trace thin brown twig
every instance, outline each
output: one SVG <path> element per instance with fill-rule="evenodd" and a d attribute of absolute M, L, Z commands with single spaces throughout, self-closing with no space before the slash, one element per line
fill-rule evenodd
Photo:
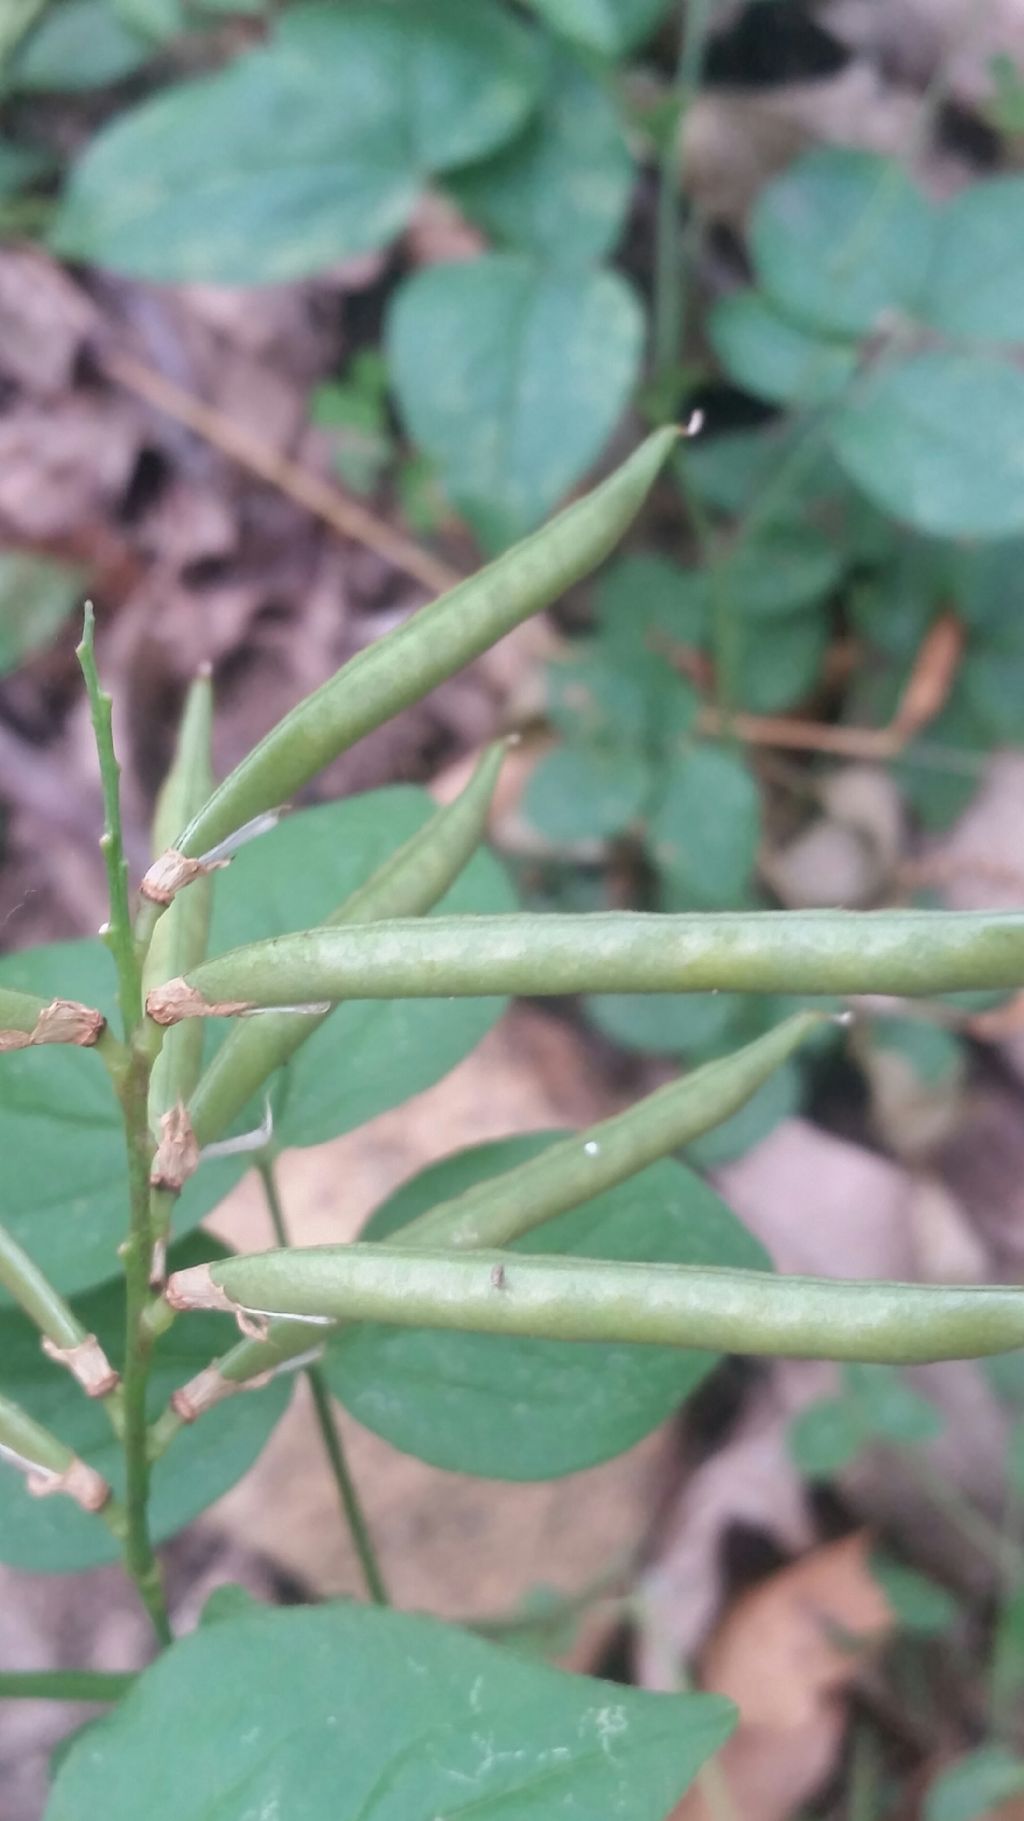
<path fill-rule="evenodd" d="M 342 536 L 364 545 L 435 593 L 446 592 L 464 579 L 460 572 L 391 526 L 365 506 L 347 496 L 331 482 L 281 453 L 187 390 L 127 352 L 109 348 L 102 353 L 103 372 L 116 383 L 203 438 L 209 444 L 280 491 Z"/>
<path fill-rule="evenodd" d="M 963 646 L 963 629 L 949 612 L 936 621 L 924 639 L 893 719 L 882 729 L 830 725 L 790 717 L 734 712 L 728 718 L 728 731 L 745 743 L 792 750 L 816 751 L 854 759 L 889 760 L 896 758 L 943 708 L 952 687 Z M 709 707 L 702 711 L 699 721 L 700 730 L 715 733 L 725 731 L 725 719 L 719 710 Z"/>

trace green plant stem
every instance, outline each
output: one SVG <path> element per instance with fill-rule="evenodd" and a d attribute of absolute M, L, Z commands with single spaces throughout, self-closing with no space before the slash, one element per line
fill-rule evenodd
<path fill-rule="evenodd" d="M 312 1364 L 304 1370 L 311 1391 L 315 1415 L 323 1445 L 368 1591 L 374 1603 L 385 1606 L 390 1603 L 371 1533 L 346 1456 L 328 1385 L 320 1368 Z M 258 1169 L 272 1226 L 279 1245 L 285 1249 L 289 1243 L 287 1226 L 278 1190 L 273 1157 L 265 1153 L 258 1161 Z"/>
<path fill-rule="evenodd" d="M 693 256 L 693 237 L 689 230 L 681 230 L 678 215 L 680 189 L 681 139 L 686 119 L 699 91 L 706 39 L 712 12 L 712 0 L 686 0 L 679 28 L 679 52 L 675 85 L 677 106 L 663 146 L 659 166 L 655 234 L 655 261 L 652 318 L 652 366 L 656 390 L 666 389 L 681 356 L 686 327 L 689 266 Z"/>
<path fill-rule="evenodd" d="M 119 1673 L 79 1669 L 75 1670 L 0 1671 L 0 1700 L 22 1699 L 67 1702 L 116 1703 L 128 1692 L 137 1678 L 134 1672 Z"/>
<path fill-rule="evenodd" d="M 148 1507 L 150 1473 L 147 1420 L 147 1390 L 152 1343 L 143 1319 L 149 1299 L 151 1240 L 149 1210 L 152 1145 L 148 1121 L 148 1097 L 151 1062 L 145 1038 L 141 960 L 132 928 L 120 814 L 119 768 L 113 744 L 111 701 L 101 688 L 95 659 L 93 611 L 86 608 L 84 631 L 78 653 L 90 704 L 105 806 L 105 828 L 100 841 L 107 869 L 110 905 L 106 938 L 115 962 L 127 1053 L 113 1076 L 121 1107 L 127 1156 L 129 1191 L 129 1230 L 121 1249 L 125 1279 L 125 1337 L 122 1400 L 126 1527 L 123 1557 L 162 1646 L 172 1641 L 159 1567 L 149 1534 Z"/>
<path fill-rule="evenodd" d="M 114 958 L 118 981 L 118 996 L 126 1042 L 142 1020 L 142 979 L 131 926 L 127 864 L 124 857 L 120 804 L 120 770 L 113 745 L 111 697 L 101 689 L 94 649 L 95 624 L 92 604 L 86 604 L 82 640 L 76 649 L 89 700 L 99 765 L 106 821 L 100 844 L 106 866 L 110 904 L 108 924 L 104 936 Z"/>
<path fill-rule="evenodd" d="M 771 1276 L 757 1271 L 600 1261 L 496 1252 L 440 1253 L 389 1245 L 358 1243 L 229 1258 L 180 1272 L 169 1281 L 168 1300 L 176 1308 L 211 1308 L 322 1321 L 355 1320 L 564 1340 L 656 1344 L 753 1354 L 898 1364 L 926 1363 L 943 1358 L 978 1358 L 1024 1345 L 1024 1288 L 902 1284 Z"/>
<path fill-rule="evenodd" d="M 907 910 L 880 912 L 807 911 L 665 915 L 641 913 L 507 915 L 393 921 L 369 926 L 308 930 L 249 945 L 206 962 L 184 978 L 150 995 L 150 1013 L 162 1023 L 197 1015 L 233 1015 L 263 1006 L 301 1006 L 355 999 L 708 991 L 840 995 L 882 993 L 911 997 L 978 988 L 1015 990 L 1024 984 L 1024 912 L 962 913 Z"/>

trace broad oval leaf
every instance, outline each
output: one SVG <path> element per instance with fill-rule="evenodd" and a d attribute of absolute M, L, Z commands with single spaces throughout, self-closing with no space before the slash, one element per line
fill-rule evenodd
<path fill-rule="evenodd" d="M 917 529 L 938 536 L 1004 537 L 1024 529 L 1024 374 L 1016 366 L 985 355 L 933 351 L 875 370 L 839 412 L 830 432 L 833 450 L 850 477 L 883 509 Z"/>
<path fill-rule="evenodd" d="M 744 902 L 751 879 L 760 833 L 761 805 L 757 784 L 742 759 L 725 747 L 703 742 L 673 759 L 663 773 L 660 801 L 650 820 L 649 833 L 656 867 L 698 905 L 721 909 L 737 907 Z"/>
<path fill-rule="evenodd" d="M 617 274 L 604 270 L 551 271 L 525 255 L 497 252 L 473 261 L 438 265 L 420 272 L 399 289 L 392 307 L 387 334 L 392 375 L 403 417 L 413 438 L 436 464 L 444 488 L 488 547 L 502 546 L 534 528 L 597 457 L 628 399 L 638 373 L 642 341 L 642 313 L 632 290 Z"/>
<path fill-rule="evenodd" d="M 61 252 L 151 279 L 256 284 L 304 277 L 346 255 L 382 245 L 405 224 L 419 191 L 432 174 L 488 154 L 523 125 L 537 98 L 543 72 L 529 33 L 497 4 L 468 0 L 435 0 L 427 17 L 414 0 L 358 0 L 344 7 L 317 0 L 288 10 L 267 47 L 248 53 L 219 74 L 179 84 L 120 118 L 98 136 L 78 164 L 57 222 L 54 241 Z"/>
<path fill-rule="evenodd" d="M 541 834 L 554 843 L 577 843 L 582 840 L 602 840 L 620 832 L 640 813 L 651 789 L 651 769 L 642 751 L 626 746 L 565 742 L 543 757 L 529 777 L 522 807 L 527 821 Z"/>
<path fill-rule="evenodd" d="M 992 1743 L 966 1754 L 942 1771 L 932 1784 L 924 1805 L 924 1821 L 991 1821 L 994 1810 L 1024 1793 L 1024 1760 L 1000 1744 Z"/>
<path fill-rule="evenodd" d="M 235 1484 L 254 1462 L 288 1402 L 293 1381 L 284 1376 L 251 1395 L 240 1395 L 207 1411 L 199 1423 L 184 1428 L 171 1449 L 153 1468 L 151 1511 L 153 1538 L 159 1542 L 175 1534 Z M 43 1354 L 36 1331 L 17 1312 L 0 1314 L 0 1348 L 5 1392 L 98 1469 L 119 1493 L 123 1490 L 123 1454 L 101 1405 L 85 1397 L 70 1374 Z M 14 1568 L 44 1572 L 72 1572 L 118 1560 L 119 1545 L 101 1521 L 64 1497 L 30 1498 L 21 1474 L 0 1463 L 0 1560 Z M 181 1317 L 155 1348 L 149 1395 L 150 1416 L 157 1417 L 172 1393 L 224 1350 L 224 1325 L 217 1316 Z M 98 1334 L 113 1362 L 120 1363 L 123 1334 L 123 1290 L 112 1283 L 82 1298 L 76 1306 L 87 1331 Z M 226 1249 L 207 1235 L 194 1235 L 173 1249 L 172 1269 L 226 1255 Z"/>
<path fill-rule="evenodd" d="M 3 73 L 5 85 L 18 92 L 80 92 L 118 82 L 137 71 L 152 55 L 152 44 L 126 24 L 105 0 L 64 0 L 47 8 L 38 25 L 25 38 Z"/>
<path fill-rule="evenodd" d="M 669 9 L 672 0 L 528 0 L 535 12 L 555 31 L 590 49 L 611 57 L 617 57 L 635 48 L 648 38 Z"/>
<path fill-rule="evenodd" d="M 1011 343 L 1024 340 L 1024 177 L 1012 175 L 973 184 L 944 207 L 939 215 L 935 249 L 922 311 L 930 323 L 948 334 Z"/>
<path fill-rule="evenodd" d="M 714 1355 L 661 1348 L 535 1341 L 364 1326 L 339 1335 L 328 1351 L 326 1371 L 336 1395 L 359 1421 L 400 1449 L 447 1470 L 516 1481 L 554 1478 L 589 1467 L 626 1450 L 664 1420 L 691 1393 L 716 1361 Z M 617 1187 L 543 1225 L 512 1248 L 529 1253 L 767 1268 L 768 1259 L 760 1246 L 706 1184 L 680 1164 L 664 1159 Z M 467 1150 L 436 1164 L 408 1182 L 375 1213 L 366 1235 L 383 1240 L 405 1222 L 474 1183 L 536 1156 L 556 1135 L 531 1134 Z"/>
<path fill-rule="evenodd" d="M 887 312 L 916 310 L 925 289 L 933 239 L 934 211 L 896 162 L 871 153 L 841 148 L 823 148 L 807 154 L 763 190 L 755 210 L 751 235 L 752 256 L 763 289 L 792 318 L 841 335 L 869 334 Z"/>
<path fill-rule="evenodd" d="M 500 241 L 564 265 L 602 257 L 618 238 L 629 200 L 634 171 L 619 113 L 610 93 L 570 52 L 552 47 L 545 97 L 537 114 L 516 140 L 484 164 L 467 168 L 450 181 L 462 209 Z"/>
<path fill-rule="evenodd" d="M 726 372 L 740 386 L 771 403 L 810 405 L 830 402 L 849 385 L 857 368 L 856 349 L 851 344 L 814 335 L 787 319 L 753 288 L 728 295 L 711 311 L 708 326 L 710 340 Z"/>
<path fill-rule="evenodd" d="M 89 1730 L 64 1759 L 45 1815 L 49 1821 L 138 1821 L 141 1789 L 148 1821 L 210 1821 L 210 1817 L 280 1817 L 283 1821 L 434 1821 L 463 1815 L 478 1821 L 545 1821 L 554 1813 L 632 1821 L 663 1821 L 706 1758 L 725 1741 L 736 1712 L 721 1696 L 664 1696 L 565 1674 L 428 1618 L 338 1604 L 316 1608 L 249 1611 L 198 1629 L 151 1665 L 111 1716 Z"/>

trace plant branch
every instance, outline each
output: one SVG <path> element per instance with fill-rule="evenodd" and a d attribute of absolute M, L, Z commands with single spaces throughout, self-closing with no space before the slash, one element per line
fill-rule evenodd
<path fill-rule="evenodd" d="M 328 1385 L 318 1365 L 309 1365 L 304 1372 L 312 1394 L 315 1416 L 324 1449 L 370 1597 L 378 1606 L 390 1603 L 371 1533 L 346 1456 Z M 257 1164 L 272 1226 L 279 1246 L 286 1248 L 289 1243 L 287 1227 L 278 1191 L 273 1158 L 266 1153 Z"/>
<path fill-rule="evenodd" d="M 457 570 L 403 534 L 320 475 L 286 457 L 251 432 L 128 353 L 111 349 L 102 356 L 106 375 L 162 413 L 181 423 L 229 458 L 286 495 L 341 536 L 375 551 L 395 568 L 414 578 L 432 594 L 444 592 L 463 580 Z"/>
<path fill-rule="evenodd" d="M 929 995 L 967 989 L 1017 990 L 1024 982 L 1024 912 L 979 913 L 893 910 L 880 912 L 806 911 L 665 915 L 635 912 L 570 915 L 553 913 L 396 920 L 363 927 L 317 928 L 256 943 L 217 957 L 150 994 L 147 1008 L 158 1022 L 171 1024 L 184 1017 L 241 1015 L 265 1006 L 321 1011 L 325 1003 L 357 999 L 716 991 L 768 993 Z"/>
<path fill-rule="evenodd" d="M 151 1063 L 144 1037 L 141 965 L 130 916 L 127 867 L 122 840 L 118 764 L 113 743 L 110 697 L 101 690 L 94 652 L 94 615 L 89 605 L 78 654 L 90 702 L 105 804 L 105 827 L 101 842 L 109 882 L 110 908 L 106 937 L 115 961 L 127 1053 L 122 1067 L 114 1075 L 124 1126 L 129 1182 L 129 1231 L 121 1249 L 125 1276 L 125 1338 L 122 1405 L 126 1490 L 125 1565 L 141 1596 L 161 1645 L 172 1641 L 158 1566 L 150 1540 L 148 1519 L 149 1467 L 146 1399 L 152 1343 L 143 1318 L 149 1298 L 151 1239 L 149 1211 L 152 1145 L 148 1121 L 148 1098 Z"/>
<path fill-rule="evenodd" d="M 562 1340 L 652 1344 L 776 1356 L 903 1364 L 982 1357 L 1024 1345 L 1024 1289 L 998 1286 L 941 1286 L 780 1277 L 752 1271 L 600 1261 L 491 1252 L 443 1254 L 390 1245 L 355 1243 L 231 1258 L 179 1272 L 169 1280 L 167 1295 L 172 1307 L 223 1310 L 250 1319 L 276 1314 L 318 1323 L 351 1320 Z"/>

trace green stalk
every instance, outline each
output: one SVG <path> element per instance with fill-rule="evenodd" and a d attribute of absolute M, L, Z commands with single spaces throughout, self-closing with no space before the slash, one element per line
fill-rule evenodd
<path fill-rule="evenodd" d="M 160 1140 L 151 1178 L 150 1221 L 152 1243 L 150 1284 L 161 1286 L 165 1273 L 165 1254 L 177 1196 L 197 1163 L 197 1146 L 183 1113 L 202 1070 L 203 1033 L 199 1027 L 180 1027 L 167 1033 L 153 1062 L 148 1095 L 149 1124 L 154 1137 Z M 213 694 L 208 667 L 194 679 L 186 699 L 172 765 L 158 797 L 153 826 L 153 851 L 159 854 L 210 795 L 214 783 L 211 761 Z M 153 930 L 143 962 L 144 987 L 147 991 L 201 961 L 207 954 L 213 879 L 204 874 L 175 899 Z"/>
<path fill-rule="evenodd" d="M 708 1064 L 659 1090 L 624 1113 L 551 1145 L 542 1155 L 427 1211 L 401 1229 L 401 1243 L 418 1247 L 495 1247 L 514 1240 L 542 1223 L 610 1188 L 650 1162 L 686 1144 L 739 1110 L 821 1021 L 822 1014 L 797 1015 L 729 1057 Z M 268 1372 L 283 1370 L 310 1351 L 310 1328 L 298 1322 L 273 1321 L 265 1339 L 243 1339 L 178 1396 L 179 1406 L 161 1415 L 151 1434 L 151 1458 L 158 1458 L 180 1428 L 184 1409 L 192 1419 L 210 1403 Z"/>
<path fill-rule="evenodd" d="M 689 112 L 698 95 L 704 57 L 704 49 L 712 11 L 712 0 L 686 0 L 680 27 L 679 53 L 675 86 L 677 106 L 662 149 L 659 168 L 655 232 L 655 261 L 652 315 L 652 361 L 655 389 L 664 395 L 681 358 L 686 327 L 688 276 L 688 265 L 693 255 L 693 234 L 681 229 L 678 216 L 682 132 Z"/>
<path fill-rule="evenodd" d="M 389 1600 L 371 1533 L 346 1456 L 328 1385 L 320 1367 L 311 1365 L 304 1371 L 313 1399 L 315 1416 L 326 1455 L 369 1594 L 376 1605 L 388 1605 Z M 263 1157 L 258 1167 L 272 1226 L 279 1245 L 288 1247 L 287 1227 L 278 1192 L 272 1157 Z"/>
<path fill-rule="evenodd" d="M 128 1692 L 137 1678 L 133 1672 L 118 1673 L 80 1669 L 67 1670 L 21 1671 L 0 1671 L 0 1700 L 23 1699 L 69 1702 L 116 1703 Z"/>
<path fill-rule="evenodd" d="M 365 927 L 308 930 L 237 948 L 150 995 L 149 1011 L 161 1024 L 192 1016 L 230 1016 L 257 1008 L 349 999 L 598 993 L 694 992 L 719 989 L 763 993 L 928 995 L 972 988 L 1015 989 L 1024 984 L 1024 912 L 966 913 L 907 910 L 879 912 L 818 911 L 664 915 L 642 913 L 510 915 L 398 921 Z"/>
<path fill-rule="evenodd" d="M 767 1276 L 759 1272 L 520 1255 L 497 1252 L 443 1255 L 394 1246 L 356 1244 L 274 1252 L 222 1260 L 178 1273 L 169 1281 L 168 1299 L 175 1308 L 209 1308 L 319 1320 L 350 1320 L 562 1340 L 654 1344 L 764 1355 L 899 1364 L 982 1357 L 1024 1345 L 1024 1288 L 919 1285 Z"/>
<path fill-rule="evenodd" d="M 427 912 L 441 899 L 484 840 L 490 807 L 506 749 L 503 741 L 488 749 L 462 792 L 452 803 L 441 808 L 366 881 L 323 919 L 325 926 L 335 927 Z M 188 1105 L 196 1142 L 202 1147 L 218 1139 L 274 1071 L 284 1065 L 323 1022 L 323 1017 L 282 1012 L 238 1025 L 219 1048 L 198 1083 Z"/>
<path fill-rule="evenodd" d="M 609 479 L 480 572 L 428 606 L 359 654 L 279 722 L 218 788 L 183 833 L 176 847 L 185 856 L 199 859 L 258 816 L 286 802 L 318 771 L 359 739 L 426 694 L 589 573 L 609 554 L 637 513 L 678 438 L 674 428 L 655 432 Z"/>
<path fill-rule="evenodd" d="M 126 1491 L 123 1547 L 126 1570 L 135 1583 L 161 1645 L 172 1641 L 160 1572 L 151 1542 L 148 1523 L 149 1469 L 146 1397 L 152 1344 L 143 1318 L 149 1298 L 151 1243 L 149 1204 L 152 1147 L 148 1122 L 149 1061 L 141 1039 L 143 1015 L 140 961 L 132 929 L 121 826 L 118 764 L 113 744 L 110 697 L 101 690 L 95 657 L 93 612 L 87 606 L 83 636 L 78 653 L 90 703 L 105 805 L 105 827 L 100 843 L 106 863 L 110 896 L 107 940 L 115 961 L 127 1052 L 123 1064 L 112 1075 L 122 1110 L 129 1180 L 129 1231 L 121 1248 L 125 1277 L 125 1336 L 122 1409 Z"/>
<path fill-rule="evenodd" d="M 127 864 L 124 857 L 120 804 L 120 770 L 113 745 L 111 697 L 101 689 L 96 665 L 94 644 L 95 624 L 92 604 L 86 603 L 82 639 L 76 651 L 87 690 L 99 762 L 106 824 L 99 843 L 106 867 L 110 906 L 109 920 L 103 935 L 114 959 L 118 982 L 118 997 L 126 1042 L 140 1023 L 143 1015 L 141 974 L 131 929 Z"/>

